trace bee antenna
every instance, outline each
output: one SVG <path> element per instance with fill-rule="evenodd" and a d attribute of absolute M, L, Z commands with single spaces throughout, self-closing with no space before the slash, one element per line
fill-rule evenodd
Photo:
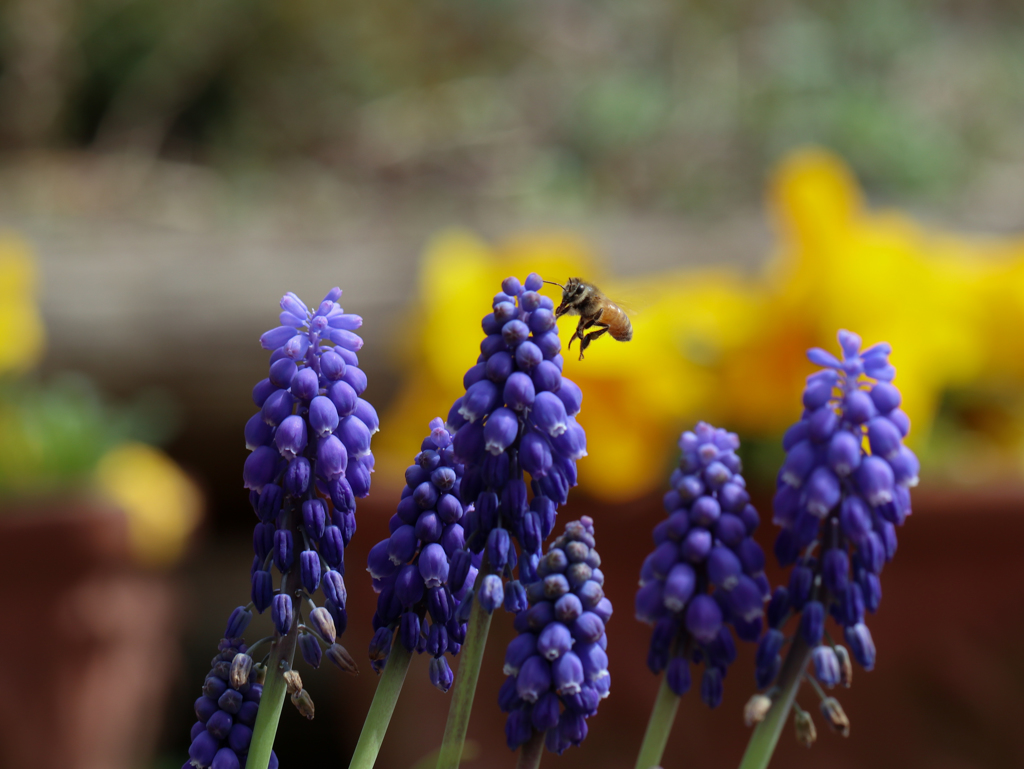
<path fill-rule="evenodd" d="M 565 288 L 565 287 L 560 284 L 556 282 L 545 280 L 543 282 L 548 284 L 555 285 L 562 289 L 564 292 Z"/>

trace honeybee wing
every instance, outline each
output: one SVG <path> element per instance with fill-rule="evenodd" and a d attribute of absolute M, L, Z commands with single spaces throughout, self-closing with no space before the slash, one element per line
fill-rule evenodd
<path fill-rule="evenodd" d="M 626 291 L 624 299 L 619 299 L 623 292 L 618 292 L 613 295 L 605 294 L 605 297 L 629 316 L 636 316 L 642 312 L 642 305 L 647 304 L 643 300 L 639 300 L 634 296 L 632 292 Z"/>

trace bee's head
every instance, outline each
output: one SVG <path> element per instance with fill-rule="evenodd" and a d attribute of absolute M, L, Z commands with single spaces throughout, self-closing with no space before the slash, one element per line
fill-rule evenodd
<path fill-rule="evenodd" d="M 574 277 L 570 277 L 563 289 L 563 303 L 571 303 L 577 301 L 583 297 L 586 289 L 585 285 L 580 278 Z"/>
<path fill-rule="evenodd" d="M 576 308 L 582 302 L 587 291 L 587 285 L 580 278 L 570 277 L 564 286 L 560 284 L 549 281 L 544 281 L 559 287 L 564 291 L 559 305 L 555 311 L 555 316 L 560 317 L 566 313 L 573 314 L 577 312 Z"/>

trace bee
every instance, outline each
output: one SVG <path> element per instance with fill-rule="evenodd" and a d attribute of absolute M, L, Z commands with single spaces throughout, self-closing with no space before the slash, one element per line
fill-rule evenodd
<path fill-rule="evenodd" d="M 629 342 L 632 338 L 633 332 L 631 323 L 626 313 L 613 301 L 603 294 L 598 287 L 579 278 L 571 277 L 564 286 L 551 281 L 544 281 L 562 288 L 563 292 L 561 302 L 554 312 L 556 318 L 566 314 L 581 316 L 578 325 L 568 344 L 568 350 L 576 338 L 580 339 L 580 361 L 584 356 L 584 351 L 592 342 L 606 333 L 619 342 Z M 585 333 L 592 328 L 596 330 Z"/>

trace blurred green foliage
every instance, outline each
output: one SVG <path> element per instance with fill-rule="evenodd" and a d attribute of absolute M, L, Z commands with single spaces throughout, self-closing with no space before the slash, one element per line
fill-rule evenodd
<path fill-rule="evenodd" d="M 669 2 L 450 0 L 355 2 L 351 0 L 176 0 L 4 0 L 0 52 L 8 81 L 36 77 L 46 83 L 21 83 L 24 94 L 60 93 L 60 108 L 45 142 L 130 150 L 211 164 L 224 169 L 317 169 L 351 184 L 395 190 L 464 192 L 531 207 L 588 206 L 678 210 L 720 209 L 756 195 L 767 167 L 793 146 L 816 141 L 841 153 L 877 194 L 946 197 L 995 164 L 1024 161 L 1024 6 L 1006 0 L 939 2 L 896 0 Z M 16 10 L 53 7 L 50 17 L 56 31 L 34 46 Z M 47 57 L 61 66 L 21 66 Z"/>
<path fill-rule="evenodd" d="M 156 444 L 164 443 L 173 435 L 177 421 L 176 410 L 167 396 L 155 391 L 143 393 L 128 403 L 115 405 L 105 401 L 90 380 L 78 374 L 60 374 L 44 384 L 33 377 L 0 379 L 0 496 L 56 495 L 89 483 L 90 477 L 101 457 L 115 446 L 133 440 Z"/>

